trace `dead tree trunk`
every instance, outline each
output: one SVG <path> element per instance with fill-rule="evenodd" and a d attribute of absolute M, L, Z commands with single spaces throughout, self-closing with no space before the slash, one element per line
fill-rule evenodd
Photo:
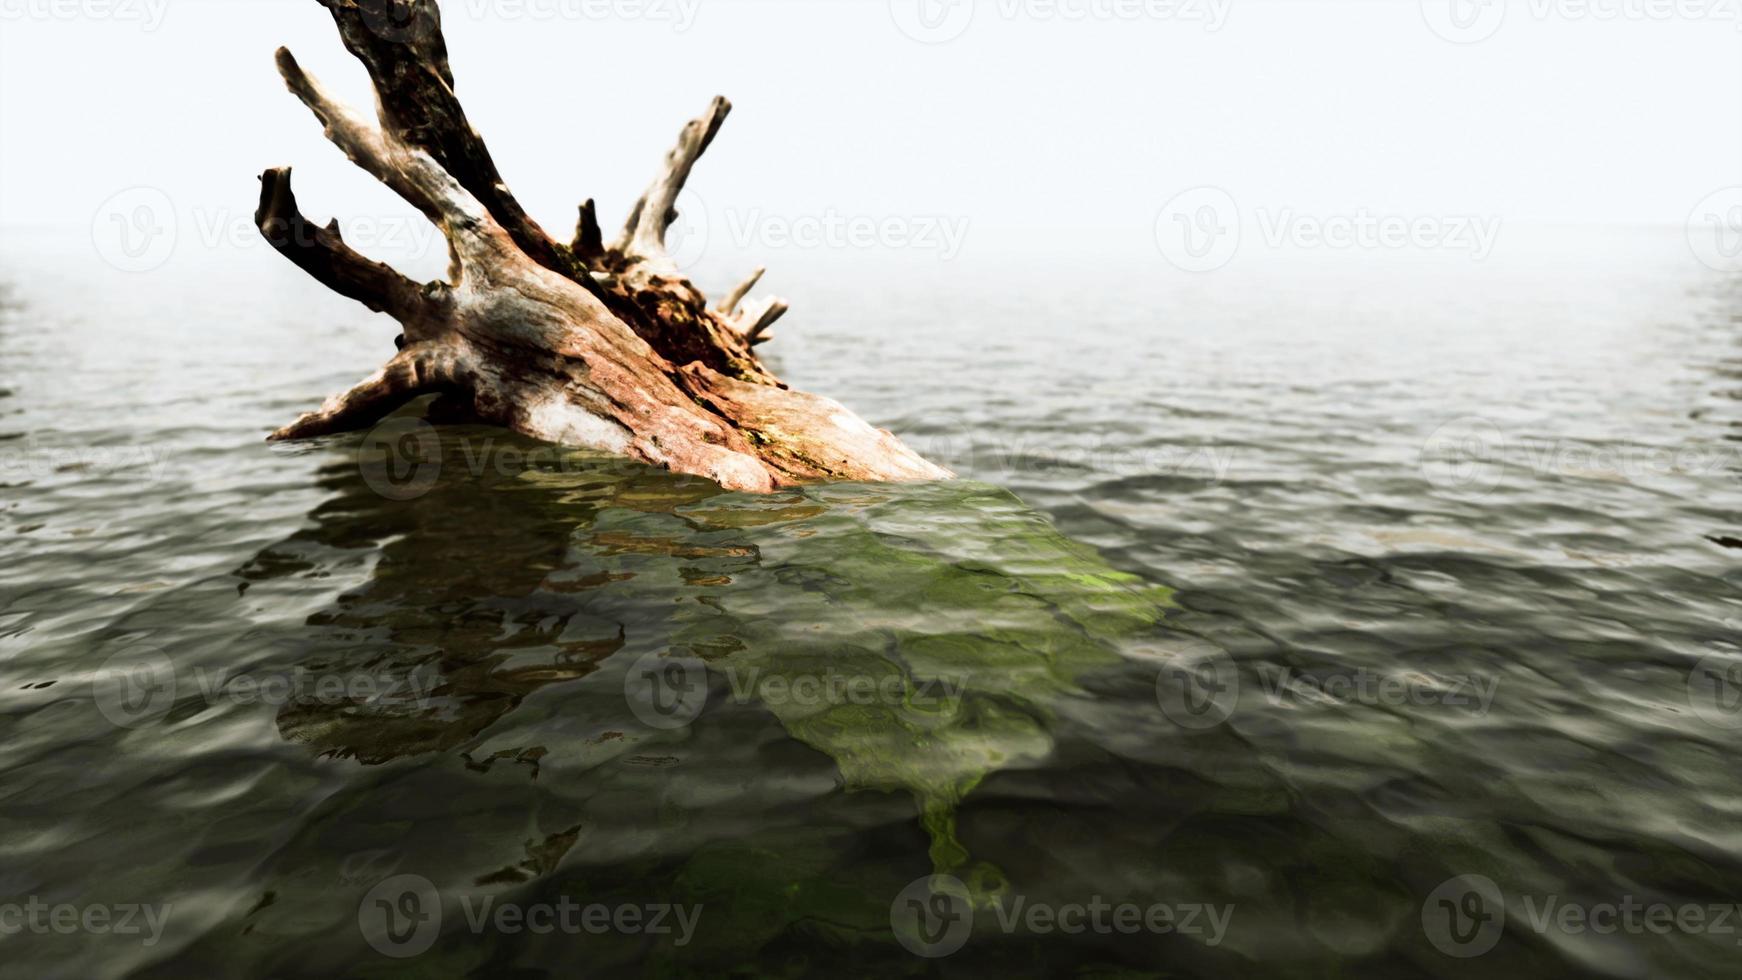
<path fill-rule="evenodd" d="M 605 450 L 751 492 L 822 480 L 924 480 L 951 475 L 831 400 L 789 389 L 766 369 L 754 351 L 788 306 L 778 298 L 746 299 L 762 270 L 713 307 L 679 271 L 664 249 L 678 194 L 731 108 L 721 97 L 685 128 L 620 235 L 606 243 L 590 200 L 581 206 L 577 234 L 570 244 L 556 242 L 518 205 L 457 100 L 435 0 L 318 0 L 332 13 L 347 49 L 365 65 L 378 96 L 379 125 L 335 100 L 281 48 L 277 64 L 289 87 L 320 119 L 331 142 L 438 225 L 450 245 L 448 280 L 419 284 L 353 250 L 341 240 L 337 222 L 318 228 L 299 213 L 287 167 L 264 173 L 256 224 L 275 249 L 329 288 L 397 319 L 403 328 L 398 352 L 380 371 L 278 432 L 272 439 L 297 439 L 366 427 L 417 396 L 439 392 L 443 412 L 507 427 L 538 439 Z"/>

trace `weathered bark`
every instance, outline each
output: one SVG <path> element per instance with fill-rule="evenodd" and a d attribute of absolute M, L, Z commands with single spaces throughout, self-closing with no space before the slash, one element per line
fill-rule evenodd
<path fill-rule="evenodd" d="M 553 240 L 514 199 L 456 97 L 435 0 L 319 0 L 332 14 L 346 46 L 367 68 L 378 96 L 379 126 L 336 101 L 281 48 L 277 62 L 290 89 L 318 116 L 331 142 L 438 225 L 450 243 L 448 280 L 419 285 L 347 247 L 334 224 L 321 229 L 299 213 L 286 167 L 265 172 L 256 224 L 273 247 L 326 286 L 401 322 L 400 351 L 382 370 L 271 437 L 290 440 L 366 427 L 418 395 L 443 392 L 445 405 L 468 405 L 475 418 L 545 440 L 606 450 L 752 492 L 823 480 L 918 480 L 947 478 L 949 474 L 831 400 L 789 389 L 762 364 L 754 350 L 789 307 L 777 297 L 749 298 L 762 269 L 713 308 L 668 256 L 665 243 L 679 193 L 732 107 L 721 97 L 685 128 L 620 235 L 607 245 L 591 199 L 581 206 L 575 237 L 568 245 Z"/>

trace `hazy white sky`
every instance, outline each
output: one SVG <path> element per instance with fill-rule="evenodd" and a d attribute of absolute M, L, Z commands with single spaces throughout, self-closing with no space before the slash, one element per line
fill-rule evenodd
<path fill-rule="evenodd" d="M 1244 207 L 1323 214 L 1498 215 L 1510 220 L 1682 223 L 1703 197 L 1742 182 L 1742 19 L 1737 0 L 1532 0 L 1357 0 L 648 0 L 445 0 L 446 28 L 462 98 L 520 199 L 547 226 L 567 236 L 578 200 L 595 195 L 609 224 L 621 218 L 681 123 L 721 92 L 738 108 L 691 184 L 719 223 L 819 217 L 972 220 L 976 242 L 1033 250 L 1147 245 L 1159 209 L 1183 189 L 1222 187 Z M 325 143 L 313 118 L 281 87 L 271 56 L 280 43 L 348 99 L 366 101 L 366 82 L 316 0 L 0 0 L 0 224 L 88 226 L 112 194 L 138 185 L 162 190 L 185 222 L 246 223 L 263 167 L 294 164 L 304 211 L 316 218 L 409 215 L 410 211 Z"/>

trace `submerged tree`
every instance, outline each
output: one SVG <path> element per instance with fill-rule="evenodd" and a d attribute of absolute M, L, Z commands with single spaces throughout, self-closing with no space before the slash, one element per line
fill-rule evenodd
<path fill-rule="evenodd" d="M 732 107 L 721 97 L 685 129 L 619 235 L 606 242 L 591 199 L 581 206 L 576 236 L 567 244 L 552 239 L 513 198 L 456 95 L 435 0 L 318 0 L 331 11 L 347 49 L 365 65 L 378 96 L 379 126 L 333 98 L 282 48 L 277 56 L 288 87 L 319 117 L 331 142 L 438 225 L 450 245 L 448 280 L 420 285 L 344 244 L 336 221 L 322 228 L 299 213 L 288 167 L 265 172 L 256 224 L 273 247 L 326 286 L 400 322 L 399 352 L 377 373 L 271 436 L 292 440 L 366 427 L 418 396 L 437 393 L 437 415 L 500 425 L 546 441 L 605 450 L 751 492 L 822 480 L 924 480 L 951 475 L 830 399 L 790 389 L 764 366 L 755 353 L 788 305 L 775 297 L 749 298 L 762 270 L 713 305 L 683 275 L 664 247 L 679 193 Z"/>

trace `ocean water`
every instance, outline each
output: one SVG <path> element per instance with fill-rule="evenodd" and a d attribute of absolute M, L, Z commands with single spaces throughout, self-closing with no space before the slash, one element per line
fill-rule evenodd
<path fill-rule="evenodd" d="M 838 253 L 766 257 L 797 307 L 769 356 L 790 383 L 832 395 L 963 474 L 949 484 L 815 487 L 762 497 L 485 429 L 427 430 L 411 411 L 377 432 L 271 447 L 262 437 L 391 354 L 393 325 L 322 291 L 264 249 L 178 259 L 147 275 L 109 270 L 80 238 L 14 231 L 0 244 L 0 962 L 27 977 L 1070 975 L 1355 977 L 1733 976 L 1742 970 L 1741 555 L 1742 283 L 1696 262 L 1679 230 L 1606 229 L 1523 236 L 1490 256 L 1251 252 L 1215 275 L 1183 276 L 1152 256 L 904 263 Z"/>

